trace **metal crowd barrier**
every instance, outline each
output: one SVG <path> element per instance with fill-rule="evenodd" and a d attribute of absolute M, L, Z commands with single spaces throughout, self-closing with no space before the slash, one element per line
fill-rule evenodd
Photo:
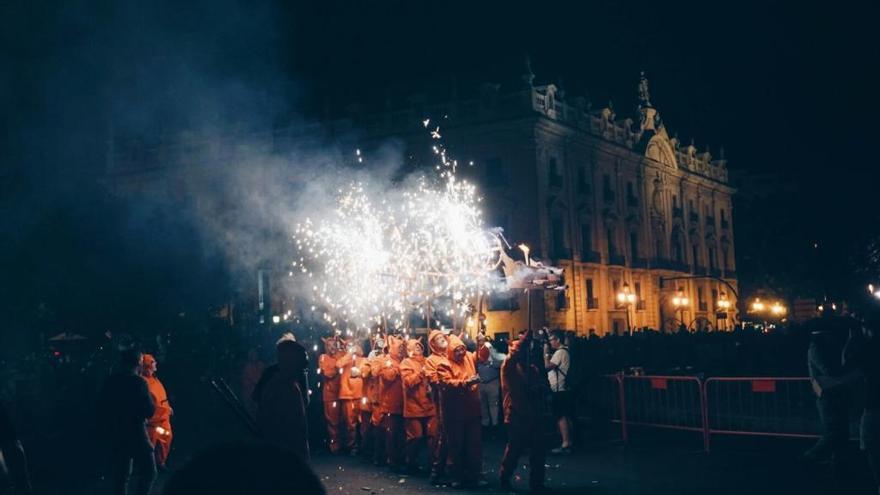
<path fill-rule="evenodd" d="M 706 379 L 703 383 L 705 430 L 704 439 L 706 452 L 710 451 L 710 441 L 713 434 L 784 437 L 795 438 L 817 438 L 820 434 L 821 428 L 810 379 L 805 377 L 720 377 Z"/>
<path fill-rule="evenodd" d="M 821 427 L 809 378 L 800 377 L 725 377 L 702 379 L 690 376 L 635 376 L 619 374 L 609 376 L 617 399 L 610 401 L 611 421 L 621 425 L 621 438 L 625 443 L 629 441 L 629 426 L 639 426 L 700 432 L 705 452 L 710 452 L 712 435 L 737 435 L 806 438 L 818 438 Z"/>

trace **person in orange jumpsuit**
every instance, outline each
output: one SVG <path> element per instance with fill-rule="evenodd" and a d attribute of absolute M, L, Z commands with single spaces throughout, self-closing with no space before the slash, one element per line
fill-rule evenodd
<path fill-rule="evenodd" d="M 370 404 L 371 413 L 369 421 L 371 432 L 374 465 L 384 465 L 387 461 L 385 445 L 385 432 L 383 426 L 383 416 L 381 404 L 381 386 L 379 372 L 387 359 L 387 343 L 384 337 L 378 335 L 373 341 L 373 348 L 367 359 L 369 370 L 367 390 L 367 399 Z"/>
<path fill-rule="evenodd" d="M 339 453 L 342 445 L 340 441 L 340 430 L 342 415 L 339 400 L 341 377 L 338 361 L 344 354 L 340 340 L 336 337 L 322 338 L 325 352 L 319 358 L 319 370 L 323 378 L 321 386 L 325 420 L 327 430 L 329 451 L 333 454 Z"/>
<path fill-rule="evenodd" d="M 501 488 L 512 489 L 511 480 L 519 459 L 525 449 L 529 450 L 529 482 L 532 492 L 544 491 L 545 464 L 546 450 L 541 421 L 543 417 L 543 403 L 541 399 L 549 389 L 546 374 L 540 365 L 543 361 L 540 355 L 533 356 L 531 360 L 527 359 L 531 341 L 530 335 L 526 334 L 519 339 L 511 342 L 508 357 L 502 366 L 500 375 L 503 398 L 504 421 L 507 428 L 507 443 L 502 459 L 499 473 Z"/>
<path fill-rule="evenodd" d="M 418 455 L 420 446 L 423 442 L 427 444 L 428 452 L 432 452 L 437 435 L 437 426 L 436 409 L 431 395 L 432 389 L 424 368 L 426 359 L 424 352 L 424 345 L 420 339 L 409 339 L 407 343 L 408 357 L 401 362 L 400 372 L 404 387 L 404 414 L 407 460 L 408 469 L 411 474 L 418 474 L 421 470 L 418 465 Z"/>
<path fill-rule="evenodd" d="M 344 429 L 344 447 L 353 455 L 357 455 L 357 435 L 359 416 L 360 402 L 363 397 L 363 380 L 361 368 L 356 365 L 359 355 L 362 357 L 363 353 L 362 348 L 351 341 L 345 341 L 345 353 L 338 359 L 337 364 L 340 373 L 339 406 L 341 417 L 341 424 Z"/>
<path fill-rule="evenodd" d="M 144 354 L 141 371 L 141 375 L 147 383 L 149 392 L 155 405 L 154 415 L 147 422 L 147 432 L 151 443 L 154 447 L 154 452 L 157 468 L 161 470 L 166 470 L 165 466 L 170 449 L 173 437 L 170 419 L 173 414 L 173 410 L 170 405 L 165 388 L 155 374 L 157 370 L 157 360 L 150 354 Z"/>
<path fill-rule="evenodd" d="M 439 330 L 432 330 L 429 334 L 428 344 L 431 354 L 425 359 L 424 370 L 425 374 L 432 388 L 432 399 L 434 403 L 436 414 L 437 432 L 434 444 L 430 452 L 431 466 L 430 484 L 435 485 L 443 484 L 446 470 L 447 454 L 447 443 L 443 416 L 442 397 L 442 388 L 438 368 L 447 361 L 447 350 L 448 344 L 445 334 Z"/>
<path fill-rule="evenodd" d="M 476 368 L 476 358 L 474 354 L 467 351 L 466 345 L 456 335 L 450 335 L 448 339 L 447 360 L 438 367 L 437 372 L 443 387 L 443 417 L 448 443 L 448 466 L 453 488 L 468 487 L 483 487 L 488 484 L 482 477 L 481 440 L 481 406 L 478 387 L 479 379 Z"/>
<path fill-rule="evenodd" d="M 387 338 L 388 344 L 388 353 L 384 362 L 379 369 L 380 397 L 380 406 L 383 417 L 383 425 L 385 432 L 385 445 L 387 453 L 387 463 L 392 470 L 398 471 L 404 468 L 404 445 L 403 396 L 403 387 L 400 375 L 400 364 L 406 356 L 406 350 L 403 339 L 389 334 Z"/>
<path fill-rule="evenodd" d="M 358 343 L 354 350 L 356 355 L 354 365 L 359 371 L 362 381 L 362 391 L 361 395 L 357 400 L 358 405 L 357 409 L 358 413 L 359 438 L 358 451 L 364 455 L 369 455 L 372 451 L 373 437 L 373 429 L 371 421 L 372 411 L 372 406 L 371 397 L 376 394 L 371 390 L 375 385 L 375 381 L 371 371 L 371 359 L 364 356 L 364 343 Z"/>

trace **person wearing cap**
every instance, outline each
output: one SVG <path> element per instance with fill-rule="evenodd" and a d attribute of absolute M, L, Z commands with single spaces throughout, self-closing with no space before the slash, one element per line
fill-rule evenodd
<path fill-rule="evenodd" d="M 433 446 L 437 435 L 436 412 L 431 395 L 431 386 L 424 368 L 425 360 L 424 345 L 421 339 L 409 339 L 407 343 L 408 356 L 401 364 L 401 376 L 404 387 L 404 413 L 407 459 L 408 470 L 412 474 L 416 474 L 421 471 L 418 465 L 418 457 L 422 442 L 426 444 L 429 452 L 433 451 Z"/>
<path fill-rule="evenodd" d="M 478 385 L 479 379 L 476 368 L 476 358 L 473 352 L 468 352 L 465 343 L 455 335 L 448 335 L 447 360 L 438 367 L 437 372 L 444 389 L 444 423 L 448 445 L 448 466 L 453 488 L 468 487 L 482 487 L 488 484 L 482 477 L 480 402 Z"/>
<path fill-rule="evenodd" d="M 173 437 L 171 423 L 172 409 L 164 386 L 156 376 L 157 368 L 157 361 L 153 355 L 144 353 L 141 370 L 141 375 L 147 383 L 148 389 L 155 406 L 155 412 L 147 422 L 147 431 L 150 441 L 154 448 L 154 452 L 157 468 L 164 471 L 170 449 Z"/>

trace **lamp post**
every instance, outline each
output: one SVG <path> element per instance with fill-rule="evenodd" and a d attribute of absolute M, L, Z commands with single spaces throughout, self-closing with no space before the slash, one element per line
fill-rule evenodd
<path fill-rule="evenodd" d="M 683 313 L 689 303 L 689 300 L 686 295 L 682 288 L 678 288 L 678 289 L 675 295 L 672 299 L 673 307 L 674 305 L 675 312 L 679 314 L 679 320 L 682 325 L 685 325 L 683 317 Z"/>
<path fill-rule="evenodd" d="M 627 325 L 630 336 L 633 334 L 633 329 L 630 320 L 630 313 L 629 315 L 630 306 L 634 305 L 637 300 L 637 295 L 632 292 L 628 283 L 624 283 L 621 289 L 617 294 L 617 302 L 625 307 L 626 314 Z"/>
<path fill-rule="evenodd" d="M 731 301 L 727 297 L 726 293 L 722 291 L 717 302 L 717 307 L 720 311 L 718 312 L 724 315 L 725 325 L 725 331 L 727 328 L 727 324 L 726 326 L 728 311 L 731 306 Z"/>
<path fill-rule="evenodd" d="M 531 329 L 531 292 L 527 287 L 525 290 L 527 298 L 527 329 L 530 333 Z M 526 244 L 522 243 L 517 246 L 523 252 L 526 266 L 530 266 L 530 260 L 529 255 L 530 249 Z"/>

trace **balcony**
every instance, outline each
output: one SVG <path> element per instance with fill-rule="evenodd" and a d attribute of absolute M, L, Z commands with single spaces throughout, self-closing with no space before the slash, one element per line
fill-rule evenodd
<path fill-rule="evenodd" d="M 689 219 L 691 222 L 698 223 L 699 221 L 699 216 L 697 212 L 691 211 L 689 214 Z"/>
<path fill-rule="evenodd" d="M 719 279 L 722 275 L 722 271 L 720 269 L 716 268 L 710 268 L 709 271 L 709 275 L 715 277 L 719 277 Z"/>
<path fill-rule="evenodd" d="M 625 266 L 625 258 L 623 255 L 611 253 L 609 257 L 609 265 L 614 265 Z"/>
<path fill-rule="evenodd" d="M 721 222 L 721 229 L 727 230 L 728 228 L 729 230 L 729 224 L 728 220 L 722 218 L 720 224 Z"/>
<path fill-rule="evenodd" d="M 703 276 L 708 275 L 708 269 L 704 266 L 696 266 L 694 270 L 694 274 Z"/>
<path fill-rule="evenodd" d="M 683 218 L 683 209 L 679 207 L 673 207 L 673 217 L 676 218 Z"/>
<path fill-rule="evenodd" d="M 714 227 L 715 225 L 715 217 L 714 217 L 709 216 L 705 217 L 705 222 L 706 226 L 710 227 Z"/>
<path fill-rule="evenodd" d="M 648 263 L 647 259 L 643 258 L 632 258 L 630 264 L 632 268 L 640 268 L 647 269 L 648 267 Z"/>
<path fill-rule="evenodd" d="M 600 253 L 592 250 L 588 250 L 581 253 L 581 260 L 585 262 L 600 263 L 601 261 L 601 257 Z"/>
<path fill-rule="evenodd" d="M 599 299 L 597 298 L 588 298 L 587 301 L 587 309 L 590 310 L 597 310 L 599 307 Z"/>

